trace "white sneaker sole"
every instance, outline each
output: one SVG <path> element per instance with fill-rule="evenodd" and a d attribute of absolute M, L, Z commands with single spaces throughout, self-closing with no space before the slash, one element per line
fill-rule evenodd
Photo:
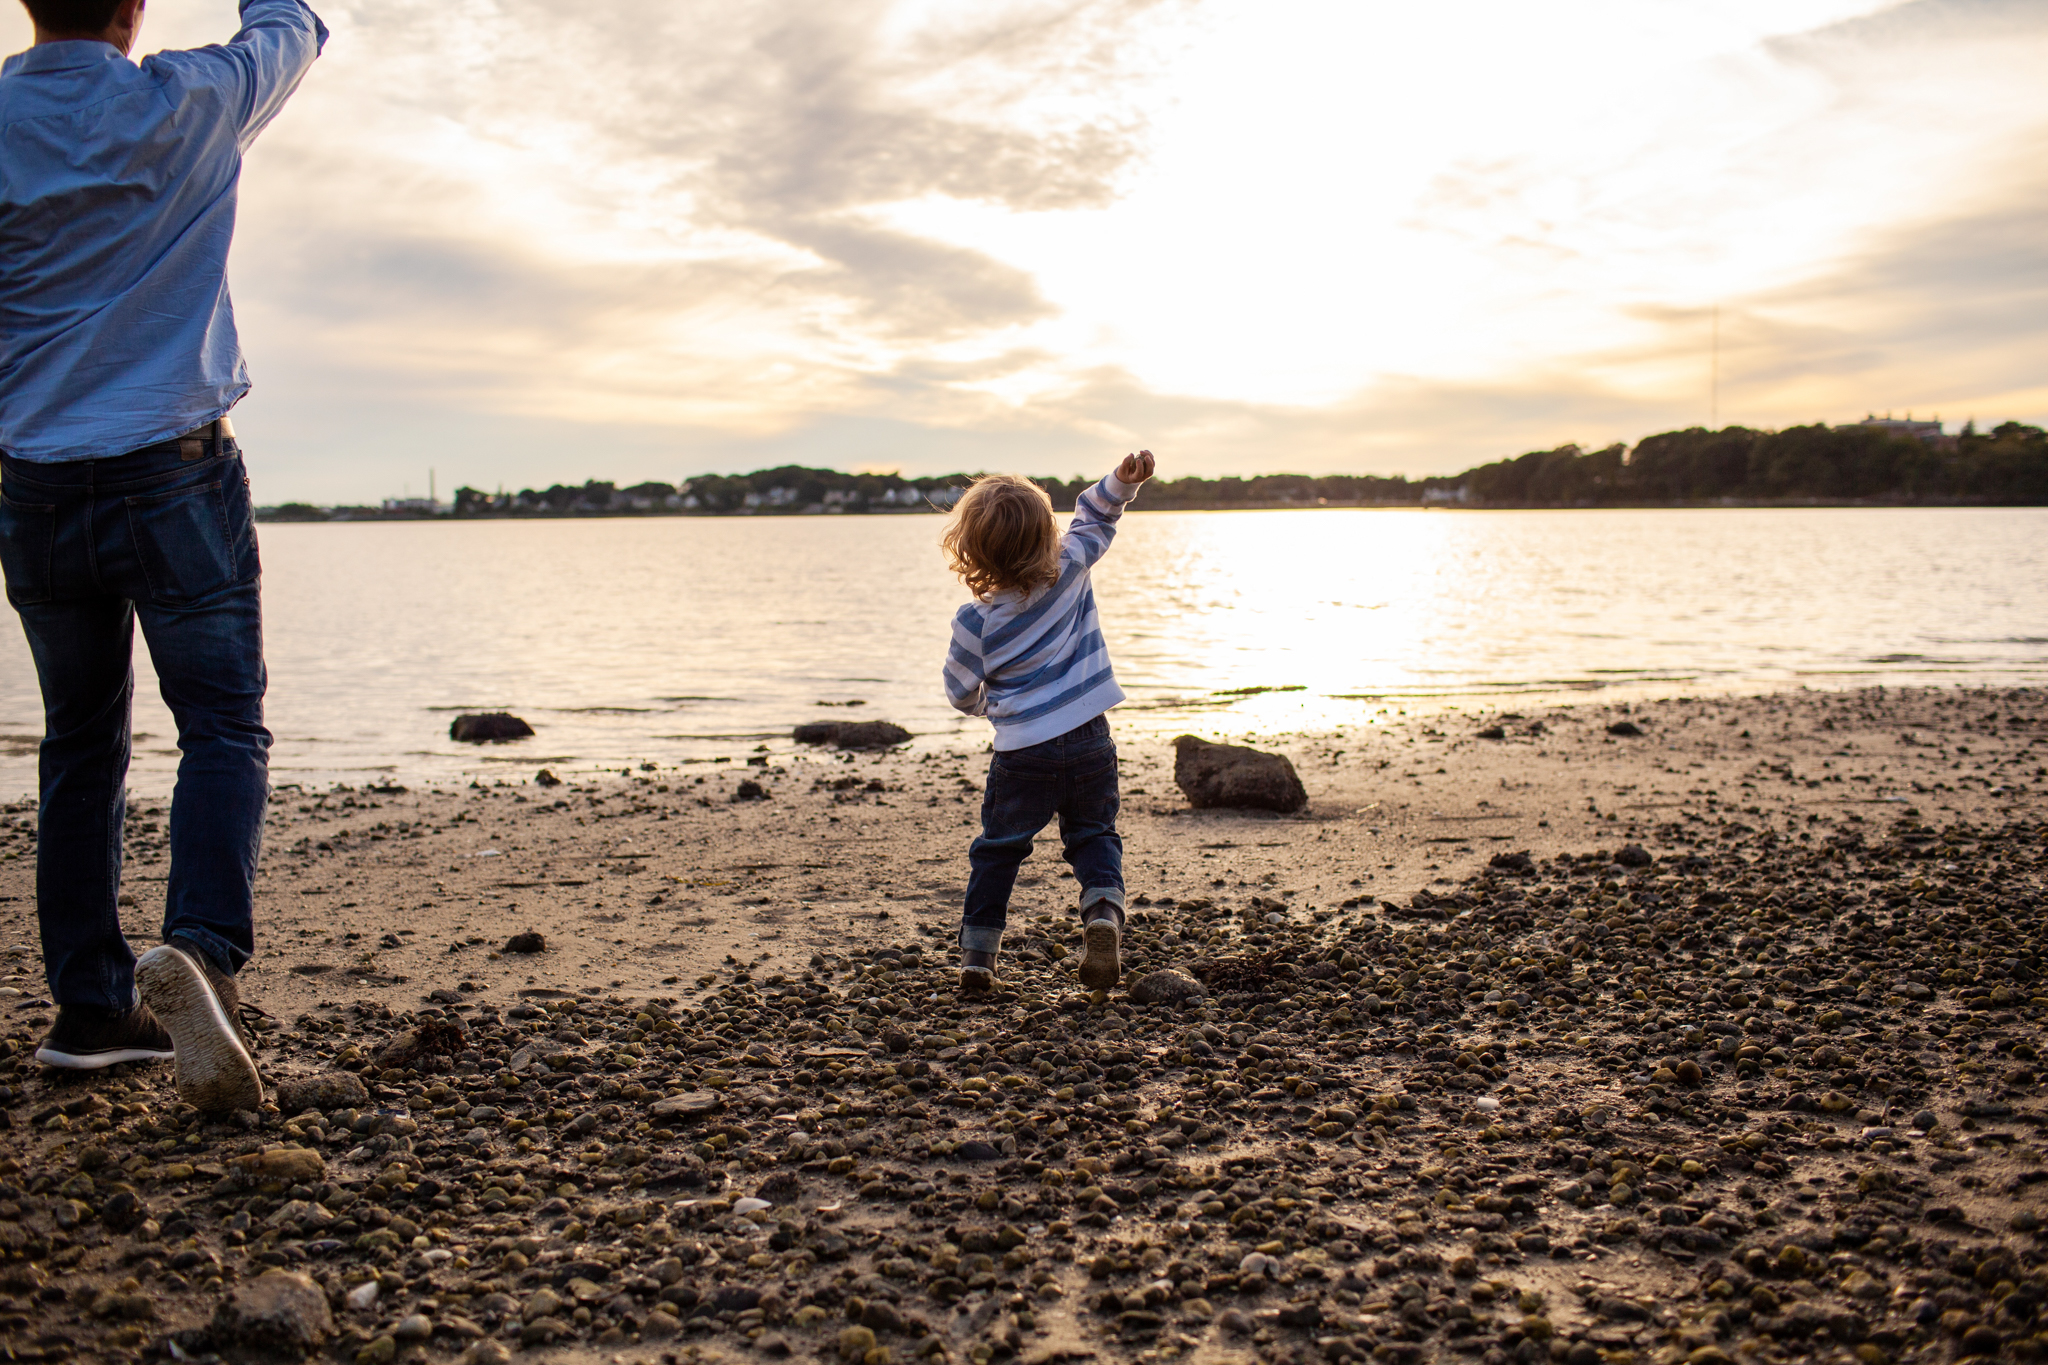
<path fill-rule="evenodd" d="M 34 1055 L 36 1061 L 50 1067 L 77 1070 L 95 1070 L 126 1062 L 169 1060 L 175 1054 L 171 1052 L 142 1048 L 121 1049 L 85 1054 L 75 1054 L 47 1046 L 38 1047 Z"/>
<path fill-rule="evenodd" d="M 173 1041 L 179 1093 L 184 1101 L 205 1112 L 260 1109 L 263 1097 L 259 1074 L 199 965 L 178 949 L 165 944 L 150 950 L 137 962 L 136 977 L 141 997 Z"/>
<path fill-rule="evenodd" d="M 1121 974 L 1120 951 L 1120 932 L 1112 920 L 1094 920 L 1084 929 L 1084 953 L 1078 968 L 1078 976 L 1081 984 L 1091 989 L 1109 989 L 1118 984 Z"/>

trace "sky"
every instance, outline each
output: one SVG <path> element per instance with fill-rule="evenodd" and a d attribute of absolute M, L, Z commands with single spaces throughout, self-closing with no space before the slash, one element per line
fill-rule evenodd
<path fill-rule="evenodd" d="M 841 468 L 1092 474 L 1139 445 L 1159 452 L 1162 475 L 1301 471 L 1433 474 L 1571 441 L 1591 447 L 1709 421 L 1772 427 L 1883 414 L 2048 422 L 2048 6 L 2028 0 L 1001 0 L 329 0 L 327 52 L 247 158 L 231 283 L 255 387 L 235 413 L 263 501 L 354 502 L 437 489 L 664 479 L 792 462 Z M 236 24 L 232 0 L 152 0 L 141 51 L 224 40 Z M 27 45 L 25 15 L 0 10 L 0 49 Z"/>

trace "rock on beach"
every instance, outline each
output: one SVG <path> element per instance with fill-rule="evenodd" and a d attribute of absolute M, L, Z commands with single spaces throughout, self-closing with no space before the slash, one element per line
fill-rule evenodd
<path fill-rule="evenodd" d="M 831 745 L 844 750 L 883 749 L 906 743 L 914 736 L 908 730 L 891 722 L 879 721 L 841 722 L 830 721 L 801 724 L 795 727 L 792 736 L 796 743 L 811 745 Z"/>
<path fill-rule="evenodd" d="M 451 724 L 449 733 L 452 741 L 474 743 L 499 742 L 531 737 L 536 734 L 531 725 L 519 717 L 502 712 L 459 715 Z"/>
<path fill-rule="evenodd" d="M 1170 969 L 1161 969 L 1142 976 L 1129 987 L 1130 998 L 1139 1005 L 1160 1003 L 1174 1005 L 1203 998 L 1206 992 L 1200 982 L 1182 972 Z"/>
<path fill-rule="evenodd" d="M 1227 808 L 1265 809 L 1284 813 L 1299 811 L 1307 802 L 1307 794 L 1291 761 L 1287 757 L 1246 747 L 1214 743 L 1189 734 L 1175 738 L 1174 781 L 1196 809 Z"/>
<path fill-rule="evenodd" d="M 345 1070 L 307 1076 L 286 1078 L 278 1081 L 277 1102 L 281 1113 L 292 1115 L 308 1110 L 335 1110 L 358 1106 L 369 1102 L 369 1092 L 361 1078 Z"/>
<path fill-rule="evenodd" d="M 299 1357 L 316 1349 L 333 1334 L 334 1326 L 325 1291 L 304 1275 L 273 1268 L 234 1289 L 219 1306 L 212 1325 L 215 1338 L 247 1350 Z"/>
<path fill-rule="evenodd" d="M 461 1024 L 437 1020 L 424 1023 L 387 1045 L 377 1053 L 376 1062 L 380 1069 L 400 1069 L 410 1067 L 427 1057 L 436 1056 L 451 1057 L 461 1052 L 466 1044 Z"/>
<path fill-rule="evenodd" d="M 251 1185 L 274 1181 L 288 1184 L 318 1183 L 324 1175 L 325 1164 L 319 1153 L 299 1147 L 282 1147 L 235 1158 L 227 1164 L 233 1179 L 242 1184 Z"/>

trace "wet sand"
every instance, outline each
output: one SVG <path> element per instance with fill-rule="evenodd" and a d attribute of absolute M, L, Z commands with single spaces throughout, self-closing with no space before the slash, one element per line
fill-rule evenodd
<path fill-rule="evenodd" d="M 370 1089 L 227 1124 L 181 1114 L 163 1067 L 54 1079 L 20 1058 L 41 1029 L 31 906 L 32 811 L 14 811 L 0 887 L 23 911 L 9 937 L 10 1128 L 0 1136 L 0 1338 L 22 1359 L 247 1348 L 262 1332 L 214 1311 L 269 1267 L 311 1278 L 334 1315 L 322 1347 L 345 1360 L 529 1350 L 655 1361 L 665 1356 L 1145 1353 L 1203 1358 L 1693 1360 L 1858 1350 L 1900 1360 L 2016 1350 L 2041 1327 L 2039 1057 L 2047 697 L 2035 690 L 1816 693 L 1406 717 L 1283 742 L 1311 796 L 1298 816 L 1188 811 L 1162 743 L 1123 746 L 1130 980 L 1172 966 L 1206 982 L 1204 1000 L 1147 1007 L 1074 989 L 1073 884 L 1048 844 L 1025 867 L 997 998 L 968 1004 L 952 991 L 952 937 L 986 761 L 980 753 L 766 754 L 539 786 L 277 794 L 259 895 L 261 950 L 242 991 L 271 1015 L 258 1059 L 273 1081 L 350 1070 Z M 162 901 L 161 806 L 142 805 L 131 820 L 129 932 L 146 945 Z M 371 1058 L 417 1027 L 456 1022 L 465 1036 L 395 1066 Z M 235 1175 L 233 1155 L 300 1146 L 317 1169 Z M 529 929 L 544 951 L 504 950 Z"/>

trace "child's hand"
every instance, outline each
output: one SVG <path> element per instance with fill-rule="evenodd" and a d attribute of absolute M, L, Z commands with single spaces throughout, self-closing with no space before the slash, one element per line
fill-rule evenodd
<path fill-rule="evenodd" d="M 1142 450 L 1134 454 L 1127 455 L 1116 471 L 1118 479 L 1126 485 L 1138 485 L 1152 477 L 1155 469 L 1155 458 L 1149 450 Z"/>

